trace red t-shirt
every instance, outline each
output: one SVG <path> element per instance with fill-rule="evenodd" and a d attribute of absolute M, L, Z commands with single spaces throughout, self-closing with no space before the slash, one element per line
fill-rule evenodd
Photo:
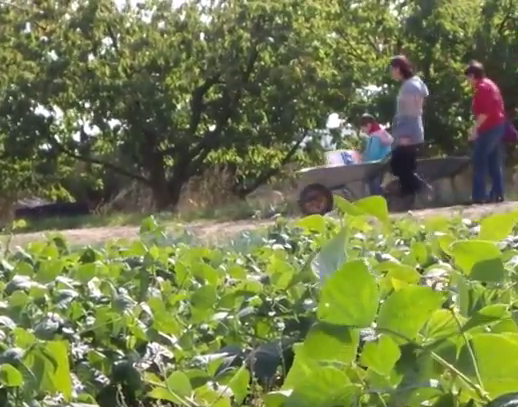
<path fill-rule="evenodd" d="M 488 78 L 484 78 L 479 80 L 475 87 L 475 91 L 473 99 L 473 110 L 476 118 L 477 117 L 482 114 L 488 115 L 486 119 L 483 123 L 477 130 L 479 132 L 488 130 L 496 126 L 505 122 L 505 114 L 504 103 L 499 88 L 493 81 Z"/>

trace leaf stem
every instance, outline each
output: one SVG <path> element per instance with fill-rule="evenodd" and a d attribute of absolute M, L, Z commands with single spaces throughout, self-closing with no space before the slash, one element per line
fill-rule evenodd
<path fill-rule="evenodd" d="M 478 366 L 476 359 L 475 354 L 467 336 L 465 331 L 462 329 L 462 325 L 456 313 L 455 309 L 451 306 L 450 311 L 452 315 L 455 320 L 461 334 L 464 340 L 470 355 L 474 369 L 476 378 L 477 379 L 479 391 L 481 396 L 485 399 L 491 401 L 487 393 L 484 389 L 483 383 L 480 374 Z"/>
<path fill-rule="evenodd" d="M 433 359 L 434 359 L 443 366 L 459 377 L 470 387 L 483 399 L 489 402 L 491 400 L 487 392 L 483 388 L 481 384 L 481 380 L 479 380 L 479 384 L 474 383 L 471 379 L 464 374 L 455 367 L 441 357 L 430 349 L 423 346 L 399 333 L 386 328 L 374 327 L 376 328 L 372 328 L 377 332 L 389 334 L 396 336 L 417 347 L 425 352 L 430 352 Z M 477 369 L 477 379 L 479 379 L 479 374 Z M 472 353 L 472 350 L 468 344 L 468 347 Z"/>
<path fill-rule="evenodd" d="M 431 356 L 439 363 L 462 379 L 465 383 L 475 391 L 480 397 L 486 401 L 491 401 L 491 400 L 488 394 L 470 379 L 455 367 L 434 352 L 431 352 Z"/>

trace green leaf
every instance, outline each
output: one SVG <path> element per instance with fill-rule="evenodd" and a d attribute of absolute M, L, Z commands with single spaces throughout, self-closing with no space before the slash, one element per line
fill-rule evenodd
<path fill-rule="evenodd" d="M 229 386 L 231 388 L 234 395 L 234 403 L 237 405 L 242 405 L 248 393 L 248 386 L 250 379 L 250 374 L 247 368 L 243 365 L 242 367 L 237 370 L 235 374 L 230 381 Z"/>
<path fill-rule="evenodd" d="M 517 390 L 518 388 L 518 341 L 509 334 L 491 334 L 483 333 L 474 335 L 470 342 L 475 358 L 477 365 L 479 374 L 484 388 L 489 394 L 491 398 L 495 398 Z M 459 369 L 476 382 L 476 375 L 468 345 L 465 344 L 461 350 L 459 357 Z"/>
<path fill-rule="evenodd" d="M 388 208 L 386 199 L 381 196 L 371 196 L 358 200 L 353 204 L 358 208 L 365 214 L 371 215 L 379 220 L 385 224 L 389 224 L 390 220 Z"/>
<path fill-rule="evenodd" d="M 371 369 L 381 375 L 389 376 L 395 364 L 400 359 L 401 353 L 399 347 L 390 336 L 382 334 L 376 341 L 365 343 L 360 360 L 362 365 Z"/>
<path fill-rule="evenodd" d="M 178 371 L 171 373 L 166 380 L 167 389 L 182 398 L 187 398 L 191 397 L 193 390 L 189 379 L 185 373 Z"/>
<path fill-rule="evenodd" d="M 231 407 L 230 398 L 221 393 L 224 389 L 215 390 L 207 384 L 200 387 L 195 390 L 195 396 L 196 404 L 190 403 L 186 405 L 191 406 L 200 406 L 223 407 Z"/>
<path fill-rule="evenodd" d="M 480 223 L 479 239 L 483 240 L 500 241 L 506 239 L 512 232 L 518 221 L 518 213 L 517 211 L 509 213 L 495 213 L 483 219 Z"/>
<path fill-rule="evenodd" d="M 65 263 L 64 263 L 63 259 L 53 259 L 51 260 L 43 261 L 39 263 L 38 271 L 36 277 L 36 281 L 43 283 L 48 283 L 54 281 L 58 276 L 62 274 Z"/>
<path fill-rule="evenodd" d="M 350 405 L 360 392 L 360 387 L 352 384 L 347 384 L 349 381 L 346 374 L 343 371 L 333 367 L 319 367 L 311 371 L 311 372 L 306 378 L 297 383 L 292 392 L 286 401 L 283 407 L 306 407 L 327 406 Z"/>
<path fill-rule="evenodd" d="M 43 347 L 39 348 L 39 352 L 35 352 L 34 361 L 35 364 L 32 369 L 35 373 L 35 376 L 39 378 L 40 386 L 41 390 L 53 392 L 61 392 L 64 396 L 66 400 L 70 400 L 72 395 L 72 382 L 70 368 L 70 363 L 68 357 L 68 347 L 66 342 L 62 341 L 53 341 L 45 343 Z"/>
<path fill-rule="evenodd" d="M 201 287 L 195 291 L 192 295 L 191 299 L 191 303 L 192 307 L 197 308 L 203 310 L 209 309 L 213 307 L 217 300 L 217 292 L 215 287 L 211 285 L 206 285 Z"/>
<path fill-rule="evenodd" d="M 325 361 L 334 361 L 346 364 L 350 363 L 355 359 L 359 342 L 359 334 L 358 330 L 351 329 L 347 327 L 327 324 L 323 323 L 316 323 L 309 331 L 304 341 L 302 350 L 306 357 L 316 360 Z"/>
<path fill-rule="evenodd" d="M 19 370 L 9 364 L 0 364 L 0 382 L 3 386 L 10 387 L 19 387 L 23 385 L 23 377 Z"/>
<path fill-rule="evenodd" d="M 295 226 L 300 228 L 311 232 L 324 233 L 326 229 L 326 220 L 324 216 L 320 215 L 311 215 L 301 219 L 296 222 Z"/>
<path fill-rule="evenodd" d="M 87 263 L 79 265 L 76 272 L 77 280 L 84 284 L 86 284 L 87 283 L 96 276 L 97 264 L 94 262 L 90 263 Z"/>
<path fill-rule="evenodd" d="M 53 358 L 57 366 L 54 372 L 54 387 L 63 394 L 68 401 L 72 397 L 72 384 L 70 368 L 70 363 L 68 357 L 68 347 L 67 342 L 61 341 L 46 342 L 45 349 L 49 355 Z"/>
<path fill-rule="evenodd" d="M 160 387 L 156 387 L 148 393 L 147 396 L 154 399 L 160 400 L 164 400 L 184 406 L 190 406 L 190 404 L 186 402 L 174 394 L 169 391 L 168 389 Z"/>
<path fill-rule="evenodd" d="M 412 284 L 418 283 L 421 278 L 421 274 L 413 267 L 403 264 L 392 261 L 389 261 L 381 263 L 375 267 L 375 271 L 383 273 L 385 271 L 388 278 L 393 278 Z"/>
<path fill-rule="evenodd" d="M 428 343 L 441 339 L 456 335 L 460 333 L 460 329 L 451 311 L 446 309 L 440 309 L 435 311 L 424 327 L 422 333 Z M 463 317 L 458 315 L 458 318 L 462 321 Z"/>
<path fill-rule="evenodd" d="M 507 274 L 503 264 L 501 251 L 494 242 L 470 240 L 471 241 L 456 241 L 451 246 L 451 255 L 459 268 L 473 280 L 488 282 L 499 282 L 503 281 Z"/>
<path fill-rule="evenodd" d="M 403 343 L 409 340 L 415 340 L 419 331 L 426 322 L 441 305 L 444 301 L 444 295 L 427 287 L 415 286 L 406 286 L 395 292 L 390 295 L 381 307 L 377 323 L 379 329 L 388 330 L 396 334 L 391 337 L 399 343 Z"/>
<path fill-rule="evenodd" d="M 346 325 L 358 327 L 368 327 L 373 321 L 377 312 L 379 297 L 379 290 L 374 278 L 363 261 L 354 261 L 345 264 L 333 275 L 328 279 L 323 288 L 317 310 L 317 316 L 321 321 L 337 325 Z"/>
<path fill-rule="evenodd" d="M 273 391 L 267 394 L 263 397 L 265 407 L 280 407 L 284 406 L 289 397 L 292 393 L 292 390 L 280 390 L 276 391 Z"/>
<path fill-rule="evenodd" d="M 476 327 L 498 322 L 507 319 L 511 319 L 511 313 L 509 312 L 508 305 L 504 304 L 491 304 L 477 311 L 462 327 L 462 331 L 466 332 Z"/>
<path fill-rule="evenodd" d="M 323 282 L 335 273 L 347 260 L 346 247 L 347 238 L 346 229 L 342 228 L 340 232 L 326 243 L 312 262 L 311 266 L 315 275 L 319 276 L 321 281 Z"/>
<path fill-rule="evenodd" d="M 362 216 L 367 213 L 361 208 L 357 206 L 340 196 L 335 195 L 333 196 L 334 206 L 337 208 L 344 214 L 352 216 Z"/>

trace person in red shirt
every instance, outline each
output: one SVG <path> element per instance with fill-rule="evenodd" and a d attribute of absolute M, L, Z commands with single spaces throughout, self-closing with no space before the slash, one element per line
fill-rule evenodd
<path fill-rule="evenodd" d="M 493 81 L 486 77 L 483 65 L 476 61 L 472 61 L 465 70 L 465 75 L 472 84 L 474 89 L 473 104 L 473 111 L 475 118 L 475 123 L 471 129 L 469 139 L 474 142 L 473 159 L 473 175 L 472 198 L 474 203 L 483 203 L 488 202 L 485 185 L 487 173 L 490 177 L 492 182 L 491 199 L 498 202 L 504 201 L 504 192 L 502 170 L 502 160 L 500 148 L 502 139 L 505 133 L 506 119 L 503 99 L 499 88 Z"/>

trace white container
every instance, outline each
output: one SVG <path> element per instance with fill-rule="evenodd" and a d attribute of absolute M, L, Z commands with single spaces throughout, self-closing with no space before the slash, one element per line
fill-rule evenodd
<path fill-rule="evenodd" d="M 326 162 L 327 166 L 338 166 L 356 164 L 360 163 L 360 159 L 359 155 L 356 151 L 352 150 L 337 150 L 333 151 L 325 152 Z"/>

